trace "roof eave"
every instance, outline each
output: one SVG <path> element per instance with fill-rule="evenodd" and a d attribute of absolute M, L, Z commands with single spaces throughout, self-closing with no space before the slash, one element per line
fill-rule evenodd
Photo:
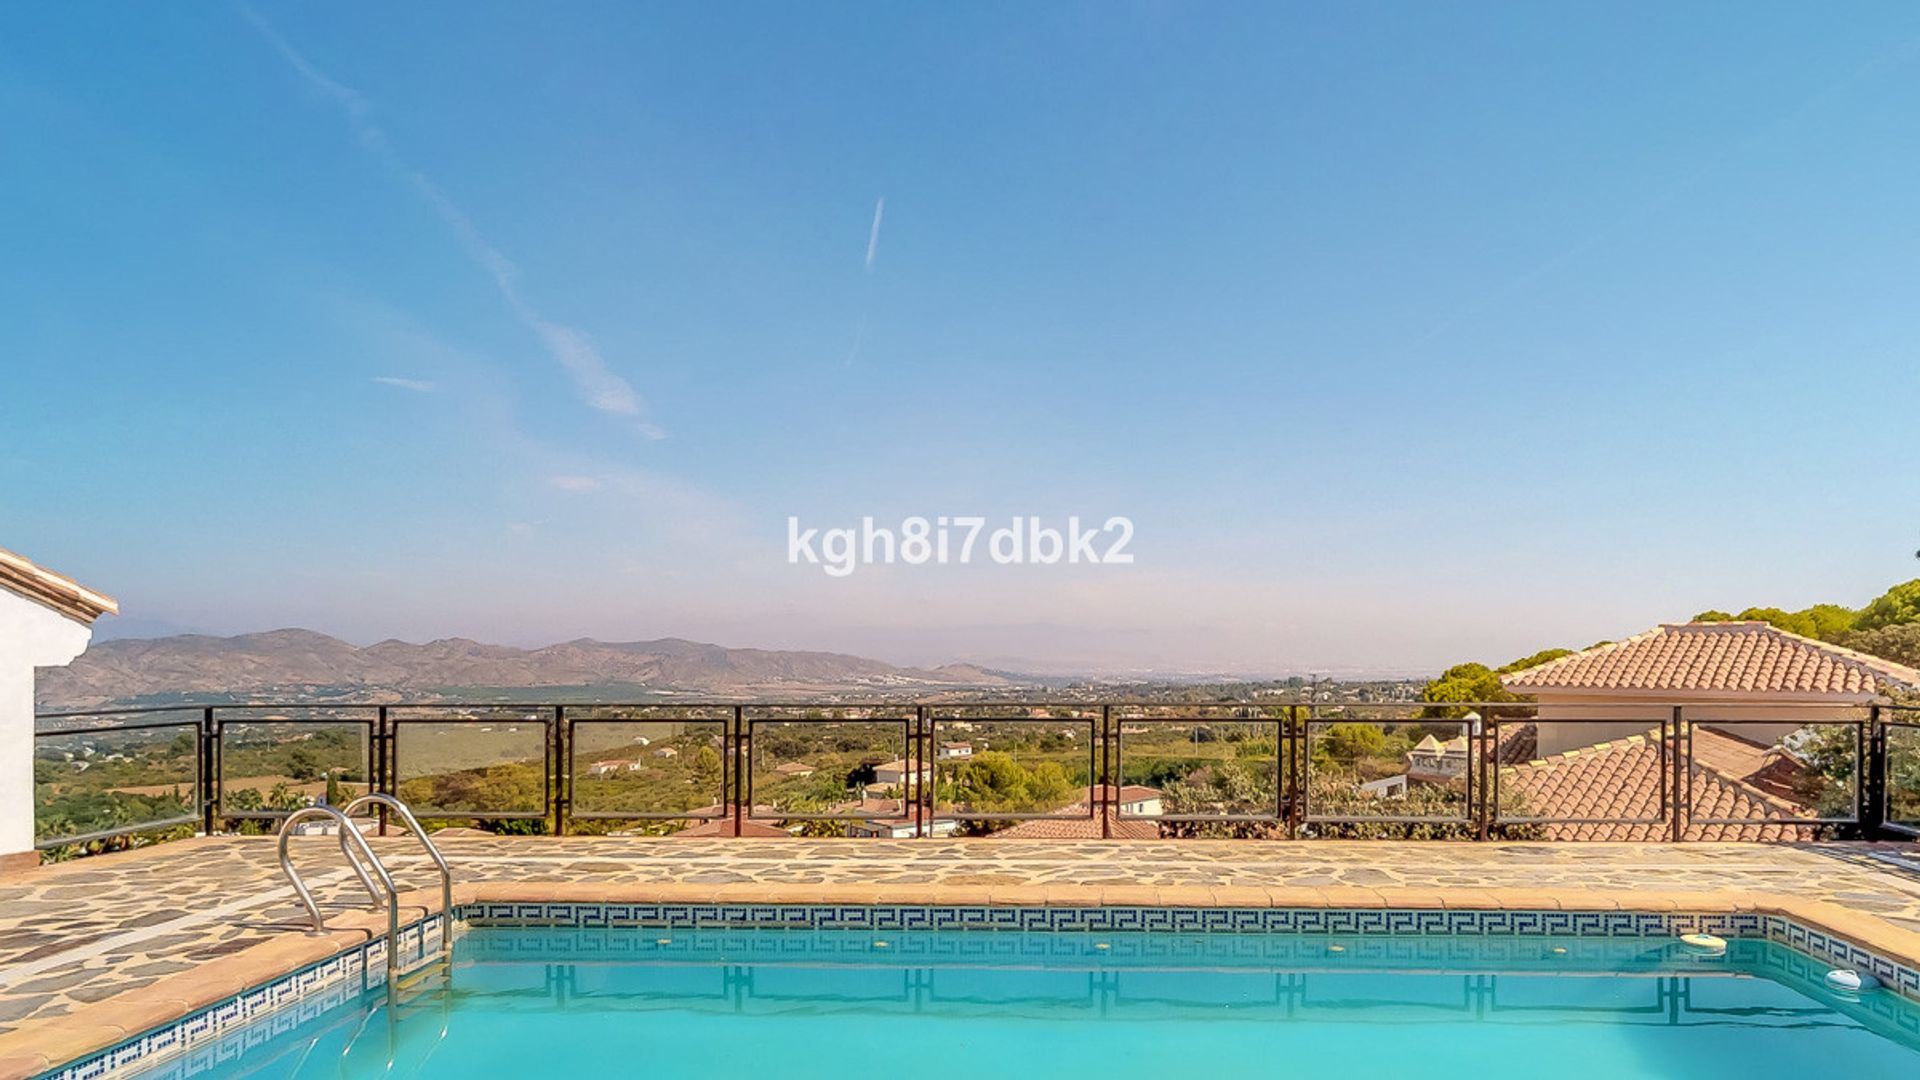
<path fill-rule="evenodd" d="M 113 598 L 88 588 L 69 578 L 43 567 L 11 551 L 0 549 L 0 586 L 71 619 L 90 626 L 101 614 L 118 614 L 118 604 Z"/>
<path fill-rule="evenodd" d="M 1618 688 L 1543 686 L 1515 682 L 1505 684 L 1510 691 L 1539 699 L 1596 698 L 1611 701 L 1629 700 L 1647 704 L 1729 703 L 1734 704 L 1765 704 L 1769 703 L 1870 705 L 1887 703 L 1891 700 L 1885 693 L 1803 691 L 1667 689 L 1642 687 Z"/>

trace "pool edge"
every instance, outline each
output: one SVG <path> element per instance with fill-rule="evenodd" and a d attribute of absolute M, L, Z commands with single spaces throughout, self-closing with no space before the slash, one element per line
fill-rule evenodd
<path fill-rule="evenodd" d="M 1166 928 L 1217 931 L 1311 932 L 1338 917 L 1336 932 L 1401 933 L 1513 932 L 1608 936 L 1623 916 L 1655 918 L 1660 935 L 1687 932 L 1699 920 L 1754 915 L 1762 936 L 1829 963 L 1871 971 L 1900 995 L 1920 1002 L 1920 934 L 1830 902 L 1786 896 L 1688 891 L 1489 889 L 1448 890 L 1353 887 L 1119 886 L 966 886 L 743 883 L 717 884 L 471 883 L 455 888 L 456 936 L 469 918 L 479 925 L 653 925 L 679 917 L 694 925 L 792 925 L 791 921 L 755 923 L 753 909 L 809 908 L 808 925 L 871 926 L 875 911 L 951 913 L 946 925 L 1010 930 L 1089 929 L 1094 910 L 1192 914 L 1184 925 Z M 384 962 L 385 915 L 358 911 L 333 918 L 324 936 L 294 932 L 55 1018 L 38 1019 L 0 1037 L 0 1078 L 31 1077 L 96 1080 L 155 1063 L 223 1030 L 322 994 Z M 420 935 L 438 936 L 438 892 L 420 890 L 402 895 L 402 951 Z M 621 920 L 608 909 L 654 908 Z M 242 1000 L 265 1000 L 265 1009 L 235 1008 Z M 484 910 L 486 905 L 517 910 L 507 916 Z M 1513 917 L 1532 916 L 1515 932 Z M 216 1023 L 223 1006 L 236 1014 Z M 1254 909 L 1272 915 L 1248 921 Z"/>

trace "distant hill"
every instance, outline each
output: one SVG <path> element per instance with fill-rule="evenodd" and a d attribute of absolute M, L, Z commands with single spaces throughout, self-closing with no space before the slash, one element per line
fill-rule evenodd
<path fill-rule="evenodd" d="M 97 642 L 69 666 L 40 670 L 36 690 L 42 708 L 74 708 L 191 698 L 285 700 L 351 697 L 369 701 L 455 697 L 460 690 L 523 691 L 542 687 L 567 689 L 591 697 L 595 688 L 663 695 L 700 695 L 728 699 L 807 697 L 833 693 L 920 693 L 1007 688 L 1024 685 L 1018 677 L 961 664 L 931 670 L 898 667 L 875 660 L 836 653 L 739 649 L 677 639 L 619 643 L 582 639 L 529 650 L 453 638 L 418 644 L 390 640 L 363 647 L 305 629 L 286 629 L 231 637 L 190 635 Z"/>

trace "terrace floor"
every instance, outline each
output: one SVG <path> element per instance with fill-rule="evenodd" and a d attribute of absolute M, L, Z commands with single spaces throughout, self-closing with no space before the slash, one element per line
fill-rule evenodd
<path fill-rule="evenodd" d="M 1909 931 L 1920 931 L 1920 848 L 1902 844 L 1605 844 L 1319 841 L 710 840 L 443 835 L 438 839 L 461 885 L 490 884 L 496 895 L 559 899 L 957 903 L 1095 902 L 1205 906 L 1212 902 L 1383 906 L 1561 906 L 1557 898 L 1612 896 L 1611 906 L 1631 908 L 1662 895 L 1772 896 L 1829 902 Z M 279 874 L 271 838 L 218 837 L 189 840 L 0 876 L 0 1059 L 5 1059 L 9 1032 L 32 1028 L 263 943 L 302 936 L 298 902 Z M 330 920 L 363 903 L 331 837 L 297 840 L 295 853 Z M 437 880 L 410 837 L 373 839 L 403 887 L 426 888 Z M 1886 861 L 1890 855 L 1914 859 L 1912 870 Z"/>

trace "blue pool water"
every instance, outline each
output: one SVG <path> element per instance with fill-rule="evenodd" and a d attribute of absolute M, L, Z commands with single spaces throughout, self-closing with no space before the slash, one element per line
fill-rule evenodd
<path fill-rule="evenodd" d="M 1044 933 L 475 929 L 458 943 L 453 966 L 390 1006 L 383 991 L 353 997 L 278 1035 L 258 1025 L 152 1069 L 145 1077 L 387 1077 L 905 1078 L 1394 1076 L 1441 1077 L 1913 1077 L 1920 1068 L 1920 1010 L 1885 991 L 1846 1001 L 1818 985 L 1823 968 L 1773 943 L 1737 941 L 1724 957 L 1701 958 L 1666 940 Z"/>

